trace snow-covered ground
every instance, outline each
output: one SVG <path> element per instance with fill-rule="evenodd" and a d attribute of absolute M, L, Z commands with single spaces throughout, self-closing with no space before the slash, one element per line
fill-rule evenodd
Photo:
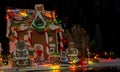
<path fill-rule="evenodd" d="M 111 67 L 116 66 L 120 66 L 120 59 L 110 59 L 98 58 L 99 62 L 100 63 L 89 64 L 85 66 L 79 66 L 80 67 L 108 67 L 113 66 Z M 25 68 L 18 68 L 19 71 L 22 71 L 27 70 L 25 71 L 32 70 L 50 70 L 50 68 L 49 67 L 45 67 L 41 66 L 39 67 L 31 66 L 33 67 Z M 5 65 L 1 66 L 0 67 L 0 72 L 8 72 L 9 69 L 9 72 L 13 72 L 14 68 L 12 66 L 10 61 L 8 66 L 7 64 L 5 67 Z M 62 64 L 60 68 L 60 69 L 65 68 L 69 68 L 69 65 L 66 64 Z M 65 65 L 66 65 L 66 66 L 65 67 Z M 78 67 L 78 66 L 77 66 L 77 67 Z"/>
<path fill-rule="evenodd" d="M 120 59 L 110 59 L 99 58 L 98 57 L 99 63 L 87 65 L 90 66 L 100 67 L 103 66 L 120 66 Z"/>

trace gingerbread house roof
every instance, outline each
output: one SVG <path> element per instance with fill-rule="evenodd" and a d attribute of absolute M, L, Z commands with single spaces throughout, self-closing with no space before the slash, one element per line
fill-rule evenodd
<path fill-rule="evenodd" d="M 35 10 L 31 9 L 8 9 L 7 12 L 7 18 L 6 16 L 7 20 L 7 38 L 10 32 L 10 29 L 22 30 L 31 29 L 38 30 L 36 31 L 42 32 L 48 30 L 52 30 L 61 29 L 63 32 L 63 30 L 60 24 L 57 20 L 56 18 L 55 11 L 50 11 L 44 10 L 44 6 L 41 4 L 39 4 L 35 5 Z"/>

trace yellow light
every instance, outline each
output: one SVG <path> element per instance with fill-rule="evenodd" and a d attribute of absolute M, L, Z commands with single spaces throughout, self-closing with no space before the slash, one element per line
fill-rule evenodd
<path fill-rule="evenodd" d="M 45 27 L 44 30 L 46 31 L 50 29 L 50 27 Z"/>
<path fill-rule="evenodd" d="M 52 18 L 52 15 L 49 13 L 45 13 L 45 16 L 49 18 Z"/>
<path fill-rule="evenodd" d="M 62 72 L 59 70 L 51 70 L 53 71 L 49 71 L 52 72 Z"/>
<path fill-rule="evenodd" d="M 52 68 L 50 69 L 60 69 L 60 65 L 54 65 L 50 67 Z"/>
<path fill-rule="evenodd" d="M 20 15 L 24 17 L 28 16 L 26 15 L 28 14 L 24 11 L 25 12 L 20 12 Z"/>
<path fill-rule="evenodd" d="M 104 52 L 105 55 L 108 55 L 107 52 Z"/>
<path fill-rule="evenodd" d="M 115 55 L 113 54 L 115 53 L 110 51 L 110 55 Z"/>
<path fill-rule="evenodd" d="M 7 9 L 7 12 L 12 12 L 12 10 L 11 9 Z"/>
<path fill-rule="evenodd" d="M 91 61 L 88 61 L 88 64 L 95 64 Z"/>
<path fill-rule="evenodd" d="M 0 61 L 2 61 L 2 58 L 0 58 Z"/>
<path fill-rule="evenodd" d="M 99 55 L 97 53 L 94 57 L 94 59 L 98 58 Z"/>

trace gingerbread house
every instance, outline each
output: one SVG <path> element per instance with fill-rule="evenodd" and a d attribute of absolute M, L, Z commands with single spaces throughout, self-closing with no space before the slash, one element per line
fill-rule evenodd
<path fill-rule="evenodd" d="M 7 31 L 6 35 L 10 40 L 10 53 L 12 53 L 16 48 L 16 44 L 19 40 L 23 40 L 25 41 L 27 45 L 30 50 L 34 50 L 35 52 L 35 56 L 40 56 L 37 58 L 41 58 L 41 60 L 46 60 L 48 57 L 49 56 L 53 53 L 57 53 L 61 52 L 62 48 L 63 50 L 62 36 L 62 32 L 64 31 L 61 26 L 61 25 L 57 20 L 56 16 L 55 11 L 50 11 L 44 10 L 44 8 L 43 4 L 38 4 L 36 5 L 35 6 L 35 10 L 31 9 L 7 9 L 7 13 L 6 17 L 7 21 Z"/>

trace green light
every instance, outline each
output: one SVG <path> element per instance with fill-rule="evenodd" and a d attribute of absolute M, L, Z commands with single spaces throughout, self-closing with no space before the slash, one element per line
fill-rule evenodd
<path fill-rule="evenodd" d="M 58 45 L 60 45 L 60 42 L 58 42 Z"/>
<path fill-rule="evenodd" d="M 58 23 L 62 23 L 62 20 L 59 20 Z"/>
<path fill-rule="evenodd" d="M 76 63 L 79 59 L 77 57 L 73 59 L 73 63 Z"/>
<path fill-rule="evenodd" d="M 8 64 L 8 61 L 3 61 L 3 64 L 6 65 Z"/>

